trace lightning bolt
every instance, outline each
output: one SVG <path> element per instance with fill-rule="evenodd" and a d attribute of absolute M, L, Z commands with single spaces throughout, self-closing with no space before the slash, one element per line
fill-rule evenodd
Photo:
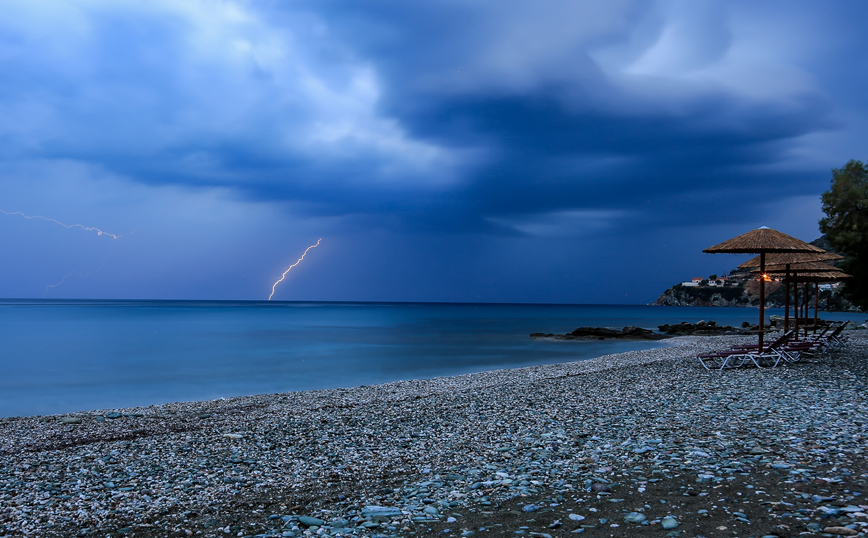
<path fill-rule="evenodd" d="M 8 212 L 0 209 L 0 213 L 10 216 L 20 216 L 26 219 L 32 220 L 36 219 L 43 220 L 55 223 L 66 228 L 80 228 L 86 231 L 94 231 L 100 236 L 104 235 L 116 239 L 120 238 L 121 235 L 112 234 L 95 227 L 91 227 L 78 224 L 66 224 L 55 219 L 39 215 L 34 215 L 30 216 L 20 212 Z"/>
<path fill-rule="evenodd" d="M 277 285 L 284 280 L 286 276 L 290 271 L 292 269 L 301 263 L 301 262 L 305 257 L 309 250 L 318 246 L 319 246 L 322 239 L 320 238 L 315 244 L 308 247 L 297 261 L 284 271 L 280 279 L 276 281 L 273 285 L 271 293 L 268 298 L 269 302 L 271 300 L 275 292 Z"/>
<path fill-rule="evenodd" d="M 52 284 L 47 285 L 43 295 L 44 298 L 52 287 L 53 288 L 63 285 L 62 284 L 69 278 L 73 276 L 77 276 L 81 278 L 86 278 L 98 273 L 103 270 L 108 259 L 108 256 L 103 262 L 99 268 L 93 271 L 83 274 L 77 271 L 70 272 L 62 278 L 58 283 Z"/>

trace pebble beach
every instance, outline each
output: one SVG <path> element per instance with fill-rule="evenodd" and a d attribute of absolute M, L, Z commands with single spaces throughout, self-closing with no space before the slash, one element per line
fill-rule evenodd
<path fill-rule="evenodd" d="M 849 331 L 850 341 L 843 350 L 782 367 L 711 372 L 702 369 L 695 355 L 749 340 L 742 337 L 678 337 L 662 348 L 606 356 L 586 361 L 325 391 L 298 392 L 49 416 L 0 418 L 0 536 L 200 537 L 573 536 L 733 537 L 868 536 L 868 331 Z"/>

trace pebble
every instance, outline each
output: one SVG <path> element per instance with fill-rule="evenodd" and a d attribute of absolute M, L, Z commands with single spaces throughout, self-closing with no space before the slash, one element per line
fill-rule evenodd
<path fill-rule="evenodd" d="M 837 535 L 842 536 L 850 536 L 860 534 L 856 530 L 846 527 L 834 526 L 832 527 L 827 527 L 823 528 L 823 532 L 827 534 Z"/>
<path fill-rule="evenodd" d="M 648 519 L 646 515 L 638 512 L 632 512 L 625 515 L 625 521 L 629 523 L 634 523 L 638 524 L 644 522 Z"/>
<path fill-rule="evenodd" d="M 309 527 L 314 526 L 321 526 L 325 524 L 324 520 L 315 517 L 307 516 L 299 516 L 298 519 L 299 523 Z"/>
<path fill-rule="evenodd" d="M 676 518 L 667 516 L 661 520 L 661 527 L 664 529 L 669 530 L 677 528 L 680 524 Z"/>

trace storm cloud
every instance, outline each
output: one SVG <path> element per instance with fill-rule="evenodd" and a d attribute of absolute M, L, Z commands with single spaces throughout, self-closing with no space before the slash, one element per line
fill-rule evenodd
<path fill-rule="evenodd" d="M 697 253 L 706 246 L 764 224 L 811 241 L 818 234 L 819 194 L 828 186 L 829 170 L 864 152 L 865 120 L 866 39 L 858 24 L 868 10 L 856 1 L 835 4 L 659 1 L 569 2 L 413 2 L 376 1 L 240 2 L 202 0 L 185 2 L 12 2 L 0 26 L 0 209 L 99 222 L 139 231 L 122 244 L 83 248 L 37 247 L 84 240 L 3 217 L 4 247 L 14 254 L 0 266 L 0 296 L 41 296 L 44 283 L 73 271 L 80 275 L 108 256 L 99 273 L 49 289 L 56 296 L 258 298 L 284 263 L 323 234 L 316 274 L 299 271 L 297 289 L 284 298 L 339 300 L 468 300 L 558 302 L 645 302 L 674 281 L 726 268 Z M 631 275 L 636 260 L 644 260 L 645 276 Z"/>

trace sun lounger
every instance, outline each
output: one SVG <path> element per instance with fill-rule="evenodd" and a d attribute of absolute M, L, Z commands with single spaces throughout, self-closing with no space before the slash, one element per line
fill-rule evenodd
<path fill-rule="evenodd" d="M 719 370 L 743 367 L 747 365 L 754 365 L 758 367 L 777 366 L 781 360 L 792 362 L 798 358 L 793 352 L 784 351 L 784 346 L 792 336 L 794 331 L 787 331 L 760 352 L 758 346 L 751 345 L 735 347 L 715 353 L 698 355 L 701 364 L 707 370 Z"/>
<path fill-rule="evenodd" d="M 814 355 L 821 353 L 838 349 L 843 345 L 842 332 L 846 324 L 843 321 L 836 324 L 831 324 L 821 333 L 815 337 L 810 339 L 797 340 L 787 344 L 786 348 L 798 350 L 803 354 Z"/>

